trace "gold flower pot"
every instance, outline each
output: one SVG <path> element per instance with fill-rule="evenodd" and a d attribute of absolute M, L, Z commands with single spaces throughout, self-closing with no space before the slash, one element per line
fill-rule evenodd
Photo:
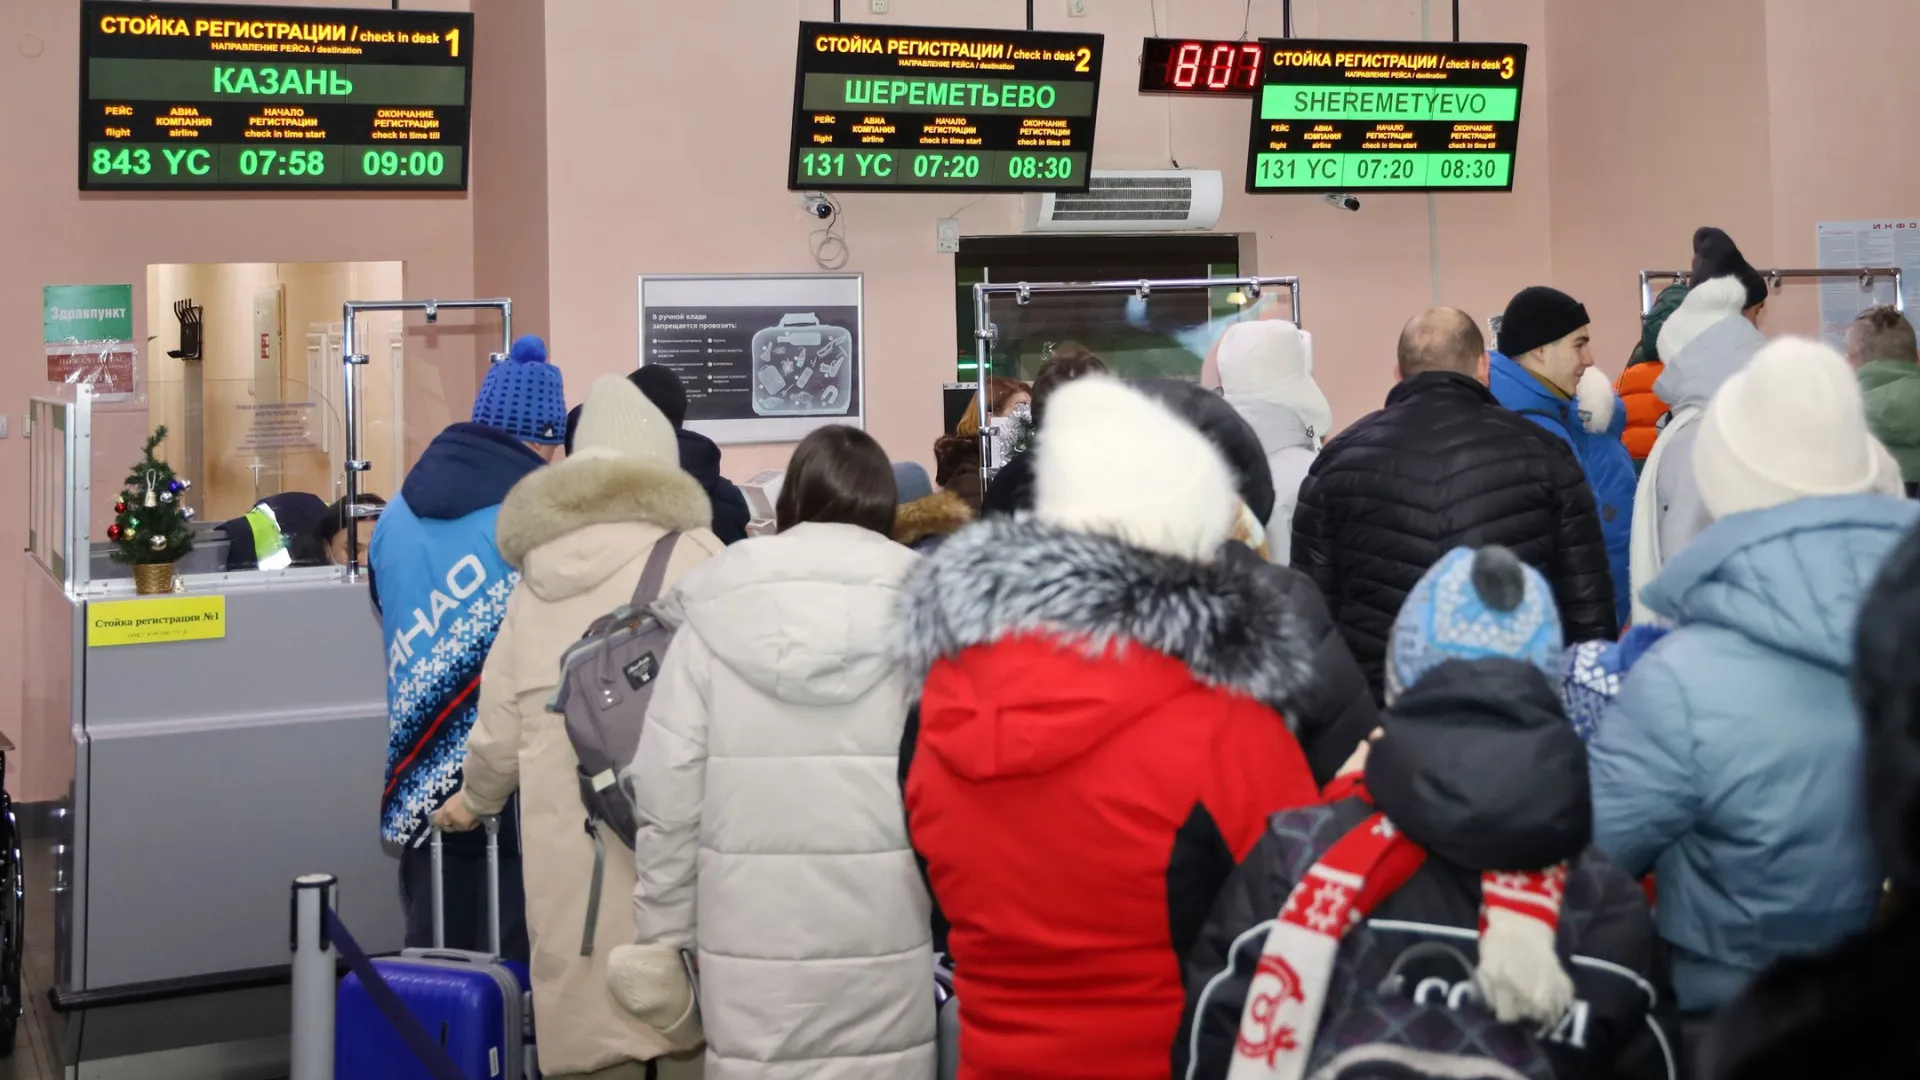
<path fill-rule="evenodd" d="M 133 573 L 137 595 L 148 595 L 167 594 L 173 592 L 174 584 L 174 566 L 171 562 L 161 564 L 137 564 L 133 566 Z"/>

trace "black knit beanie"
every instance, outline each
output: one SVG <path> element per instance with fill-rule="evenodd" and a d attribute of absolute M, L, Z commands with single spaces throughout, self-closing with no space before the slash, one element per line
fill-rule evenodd
<path fill-rule="evenodd" d="M 1547 286 L 1533 286 L 1523 290 L 1510 301 L 1503 314 L 1497 341 L 1499 352 L 1510 358 L 1514 358 L 1568 336 L 1591 322 L 1585 306 L 1567 294 Z"/>
<path fill-rule="evenodd" d="M 1696 286 L 1719 277 L 1733 276 L 1741 282 L 1747 291 L 1746 307 L 1751 308 L 1764 302 L 1768 296 L 1767 283 L 1745 258 L 1727 233 L 1715 227 L 1700 227 L 1693 238 L 1694 257 L 1691 268 L 1691 284 Z"/>
<path fill-rule="evenodd" d="M 664 416 L 676 432 L 683 427 L 688 409 L 688 396 L 682 381 L 672 369 L 656 364 L 647 364 L 630 373 L 628 378 Z"/>

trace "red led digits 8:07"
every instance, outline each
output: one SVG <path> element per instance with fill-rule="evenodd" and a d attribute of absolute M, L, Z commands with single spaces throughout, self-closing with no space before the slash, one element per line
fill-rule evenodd
<path fill-rule="evenodd" d="M 1253 97 L 1257 89 L 1263 53 L 1259 43 L 1251 41 L 1217 41 L 1163 38 L 1146 38 L 1143 43 L 1139 92 L 1149 94 L 1191 94 L 1207 96 Z"/>

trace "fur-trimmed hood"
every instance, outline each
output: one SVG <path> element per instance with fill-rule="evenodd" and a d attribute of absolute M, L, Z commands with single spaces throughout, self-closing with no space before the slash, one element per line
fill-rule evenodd
<path fill-rule="evenodd" d="M 686 532 L 711 526 L 711 505 L 700 483 L 684 471 L 619 457 L 591 455 L 573 457 L 528 475 L 512 489 L 502 505 L 497 526 L 497 545 L 510 566 L 525 571 L 529 554 L 547 544 L 591 526 L 629 523 L 655 526 L 662 530 Z"/>
<path fill-rule="evenodd" d="M 1030 519 L 990 518 L 953 536 L 909 575 L 902 598 L 897 649 L 916 686 L 937 660 L 1023 632 L 1035 632 L 1069 640 L 1090 657 L 1137 645 L 1179 660 L 1200 681 L 1284 709 L 1311 678 L 1314 642 L 1300 617 L 1268 578 L 1243 564 L 1224 559 L 1202 564 L 1144 550 L 1104 536 L 1071 531 Z"/>
<path fill-rule="evenodd" d="M 897 513 L 891 538 L 899 544 L 912 547 L 929 538 L 950 536 L 975 519 L 976 513 L 961 496 L 951 491 L 943 490 L 901 505 Z"/>

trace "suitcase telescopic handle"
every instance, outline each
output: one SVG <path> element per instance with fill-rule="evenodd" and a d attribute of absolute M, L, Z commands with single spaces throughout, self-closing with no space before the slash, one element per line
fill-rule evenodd
<path fill-rule="evenodd" d="M 500 820 L 496 814 L 480 818 L 486 835 L 487 901 L 489 941 L 492 955 L 498 959 L 502 954 L 499 836 Z M 445 899 L 443 830 L 432 826 L 430 845 L 433 949 L 445 950 Z"/>

